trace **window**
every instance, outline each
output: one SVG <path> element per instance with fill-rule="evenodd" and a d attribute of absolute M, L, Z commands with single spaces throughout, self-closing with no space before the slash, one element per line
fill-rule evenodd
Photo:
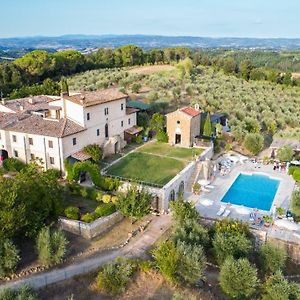
<path fill-rule="evenodd" d="M 105 138 L 108 138 L 108 134 L 109 136 L 108 131 L 108 124 L 106 124 L 105 127 Z"/>
<path fill-rule="evenodd" d="M 18 151 L 14 150 L 14 157 L 18 157 Z"/>
<path fill-rule="evenodd" d="M 87 119 L 89 122 L 90 118 L 90 113 L 87 113 Z"/>
<path fill-rule="evenodd" d="M 49 140 L 48 142 L 48 146 L 49 148 L 53 148 L 53 141 Z"/>
<path fill-rule="evenodd" d="M 1 139 L 1 132 L 0 134 L 0 141 Z"/>
<path fill-rule="evenodd" d="M 123 127 L 124 123 L 125 122 L 121 121 L 121 127 Z"/>
<path fill-rule="evenodd" d="M 35 156 L 32 152 L 30 155 L 31 160 L 35 160 Z"/>
<path fill-rule="evenodd" d="M 104 114 L 107 115 L 108 115 L 108 108 L 105 108 L 104 110 Z"/>
<path fill-rule="evenodd" d="M 100 136 L 100 129 L 98 129 L 96 130 L 97 136 Z"/>
<path fill-rule="evenodd" d="M 128 120 L 128 124 L 130 125 L 131 121 L 130 117 Z"/>
<path fill-rule="evenodd" d="M 13 142 L 17 142 L 17 138 L 16 135 L 14 135 L 12 136 Z"/>
<path fill-rule="evenodd" d="M 178 119 L 177 124 L 180 124 L 180 121 Z"/>
<path fill-rule="evenodd" d="M 29 145 L 33 145 L 33 138 L 29 138 Z"/>
<path fill-rule="evenodd" d="M 125 109 L 124 108 L 124 104 L 122 102 L 121 106 L 121 110 Z"/>
<path fill-rule="evenodd" d="M 50 164 L 54 165 L 55 163 L 54 157 L 50 157 Z"/>
<path fill-rule="evenodd" d="M 76 138 L 73 138 L 72 141 L 73 145 L 76 145 L 77 143 L 77 142 Z"/>

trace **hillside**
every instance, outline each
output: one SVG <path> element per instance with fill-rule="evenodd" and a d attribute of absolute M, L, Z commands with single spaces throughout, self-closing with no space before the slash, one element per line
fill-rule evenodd
<path fill-rule="evenodd" d="M 206 111 L 213 112 L 224 112 L 228 114 L 230 121 L 231 128 L 237 140 L 242 140 L 247 132 L 255 132 L 260 131 L 273 135 L 274 133 L 300 138 L 300 89 L 297 87 L 287 87 L 265 81 L 249 81 L 233 76 L 226 75 L 221 71 L 217 71 L 208 67 L 197 67 L 190 76 L 182 78 L 180 73 L 177 69 L 169 71 L 159 72 L 151 74 L 135 73 L 130 73 L 125 69 L 99 70 L 90 71 L 68 78 L 69 85 L 71 90 L 94 90 L 116 84 L 129 93 L 140 85 L 152 89 L 147 95 L 143 95 L 146 101 L 154 103 L 159 102 L 167 103 L 168 110 L 172 110 L 179 106 L 197 103 Z"/>

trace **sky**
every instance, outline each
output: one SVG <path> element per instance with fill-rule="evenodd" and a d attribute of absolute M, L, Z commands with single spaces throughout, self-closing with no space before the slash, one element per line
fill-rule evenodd
<path fill-rule="evenodd" d="M 138 34 L 180 36 L 178 35 L 216 37 L 243 37 L 276 38 L 280 37 L 289 38 L 300 38 L 300 0 L 170 0 L 0 0 L 0 37 L 39 36 L 57 36 L 67 34 Z"/>

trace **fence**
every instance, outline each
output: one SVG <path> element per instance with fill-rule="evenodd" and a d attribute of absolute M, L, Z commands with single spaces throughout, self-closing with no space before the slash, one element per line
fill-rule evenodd
<path fill-rule="evenodd" d="M 106 231 L 114 225 L 123 219 L 123 216 L 118 212 L 116 212 L 108 216 L 100 218 L 90 223 L 86 223 L 81 221 L 73 220 L 61 217 L 59 219 L 59 224 L 60 226 L 63 230 L 71 232 L 75 234 L 80 235 L 85 238 L 90 239 L 100 235 Z"/>

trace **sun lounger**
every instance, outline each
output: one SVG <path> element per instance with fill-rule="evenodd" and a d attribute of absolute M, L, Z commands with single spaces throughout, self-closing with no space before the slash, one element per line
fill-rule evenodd
<path fill-rule="evenodd" d="M 208 189 L 207 189 L 203 187 L 201 190 L 204 192 L 210 193 L 209 192 L 212 190 Z"/>
<path fill-rule="evenodd" d="M 214 189 L 216 187 L 212 185 L 206 185 L 205 188 L 212 189 Z"/>
<path fill-rule="evenodd" d="M 221 206 L 218 212 L 217 211 L 217 216 L 220 216 L 225 212 L 226 206 L 222 205 Z"/>
<path fill-rule="evenodd" d="M 231 212 L 229 209 L 226 209 L 223 215 L 224 218 L 225 216 L 225 218 L 229 216 Z"/>

